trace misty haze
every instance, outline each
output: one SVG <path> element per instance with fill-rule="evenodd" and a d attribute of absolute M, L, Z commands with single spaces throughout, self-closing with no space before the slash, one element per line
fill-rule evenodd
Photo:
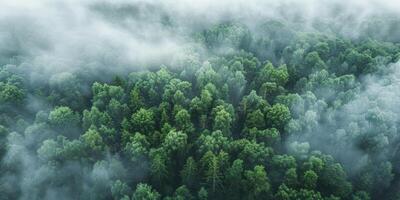
<path fill-rule="evenodd" d="M 391 0 L 121 0 L 0 0 L 0 200 L 260 200 L 400 200 L 400 1 Z"/>

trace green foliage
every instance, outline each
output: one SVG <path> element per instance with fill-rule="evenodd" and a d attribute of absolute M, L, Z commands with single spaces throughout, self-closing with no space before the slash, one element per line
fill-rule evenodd
<path fill-rule="evenodd" d="M 124 98 L 125 94 L 123 88 L 119 86 L 114 86 L 106 84 L 101 84 L 97 82 L 95 82 L 92 87 L 93 99 L 92 98 L 93 106 L 100 108 L 98 109 L 105 109 L 106 105 L 113 99 L 120 101 Z"/>
<path fill-rule="evenodd" d="M 131 194 L 131 188 L 125 183 L 119 180 L 116 180 L 111 186 L 111 191 L 112 195 L 115 200 L 119 200 L 130 194 Z"/>
<path fill-rule="evenodd" d="M 55 127 L 62 128 L 66 128 L 69 126 L 77 126 L 80 120 L 79 114 L 74 112 L 68 107 L 62 106 L 64 107 L 58 107 L 51 111 L 48 118 L 50 124 Z"/>
<path fill-rule="evenodd" d="M 81 139 L 85 147 L 89 149 L 87 150 L 90 152 L 96 153 L 97 154 L 102 152 L 105 147 L 105 145 L 101 136 L 99 132 L 93 129 L 88 129 L 81 137 Z"/>
<path fill-rule="evenodd" d="M 311 24 L 313 32 L 299 31 L 282 22 L 268 20 L 253 27 L 231 22 L 203 26 L 204 30 L 186 36 L 196 44 L 189 44 L 182 49 L 182 55 L 171 57 L 168 66 L 145 66 L 147 70 L 138 69 L 131 73 L 106 74 L 100 79 L 83 72 L 66 72 L 58 73 L 39 83 L 18 66 L 4 65 L 0 70 L 0 199 L 48 199 L 58 192 L 72 193 L 65 199 L 166 200 L 196 200 L 215 199 L 340 200 L 398 199 L 400 148 L 398 106 L 397 65 L 388 65 L 400 59 L 400 48 L 398 44 L 369 38 L 349 39 L 336 32 L 334 28 L 324 31 L 313 26 L 324 26 L 318 22 Z M 378 34 L 371 30 L 370 36 Z"/>
<path fill-rule="evenodd" d="M 111 126 L 111 117 L 105 112 L 101 112 L 98 108 L 93 106 L 90 111 L 86 110 L 83 111 L 82 125 L 84 129 L 87 129 L 91 127 L 92 126 L 99 127 L 102 125 L 107 126 Z"/>
<path fill-rule="evenodd" d="M 5 104 L 9 103 L 10 104 L 15 104 L 22 103 L 23 99 L 25 98 L 25 94 L 23 90 L 14 85 L 6 83 L 0 82 L 0 103 Z"/>
<path fill-rule="evenodd" d="M 191 122 L 191 117 L 188 111 L 184 109 L 181 109 L 180 112 L 179 110 L 175 116 L 175 122 L 177 130 L 184 131 L 182 132 L 190 133 L 194 130 L 193 125 Z"/>
<path fill-rule="evenodd" d="M 297 173 L 295 168 L 291 168 L 286 171 L 284 179 L 284 183 L 290 187 L 296 188 L 295 187 L 297 186 L 298 182 L 298 178 Z"/>
<path fill-rule="evenodd" d="M 163 184 L 165 184 L 165 182 L 168 178 L 169 173 L 168 175 L 167 157 L 165 153 L 159 150 L 155 150 L 151 152 L 150 153 L 150 165 L 151 179 L 153 183 L 155 186 L 159 186 Z M 142 160 L 137 160 L 136 158 L 136 164 L 140 164 L 142 165 L 145 160 L 141 156 Z"/>
<path fill-rule="evenodd" d="M 228 192 L 228 197 L 232 199 L 241 199 L 239 198 L 243 195 L 244 189 L 244 169 L 243 160 L 237 159 L 233 161 L 232 165 L 228 168 L 225 177 L 226 175 L 227 188 Z"/>
<path fill-rule="evenodd" d="M 231 114 L 224 109 L 223 106 L 217 106 L 215 111 L 216 111 L 213 123 L 213 129 L 216 130 L 220 130 L 225 135 L 229 135 L 230 133 L 231 128 L 233 120 Z"/>
<path fill-rule="evenodd" d="M 184 133 L 180 131 L 171 130 L 166 136 L 163 143 L 162 142 L 162 146 L 166 152 L 177 152 L 184 153 L 187 143 L 187 134 Z"/>
<path fill-rule="evenodd" d="M 234 24 L 226 23 L 228 24 L 224 24 L 218 25 L 204 32 L 203 35 L 202 40 L 203 38 L 205 44 L 210 48 L 215 48 L 230 47 L 233 49 L 237 49 L 248 48 L 248 47 L 250 40 L 249 32 L 245 27 L 238 24 Z"/>
<path fill-rule="evenodd" d="M 247 115 L 246 122 L 245 122 L 247 127 L 250 128 L 256 128 L 261 129 L 265 127 L 265 120 L 264 115 L 261 110 L 258 109 L 252 112 Z"/>
<path fill-rule="evenodd" d="M 290 119 L 290 113 L 289 109 L 285 105 L 279 104 L 274 104 L 273 106 L 267 109 L 266 116 L 266 120 L 268 124 L 272 127 L 280 129 L 282 129 Z"/>
<path fill-rule="evenodd" d="M 151 186 L 147 185 L 148 184 L 139 183 L 136 188 L 132 196 L 132 200 L 158 200 L 160 199 L 160 195 L 157 191 L 153 190 Z"/>
<path fill-rule="evenodd" d="M 316 186 L 317 181 L 318 177 L 318 176 L 314 171 L 310 170 L 309 170 L 304 173 L 304 186 L 308 189 L 314 189 Z"/>
<path fill-rule="evenodd" d="M 254 167 L 254 170 L 248 170 L 244 172 L 245 180 L 246 184 L 245 186 L 247 190 L 247 195 L 248 195 L 247 199 L 258 199 L 262 197 L 267 197 L 269 196 L 270 188 L 271 187 L 268 179 L 267 175 L 263 166 L 258 165 Z"/>
<path fill-rule="evenodd" d="M 217 154 L 215 154 L 210 151 L 206 152 L 208 153 L 205 153 L 201 160 L 202 168 L 204 170 L 204 174 L 205 182 L 209 187 L 212 195 L 216 195 L 217 189 L 221 187 L 222 186 L 222 182 L 223 176 L 222 171 L 224 167 L 228 161 L 228 155 L 224 152 L 222 151 Z"/>
<path fill-rule="evenodd" d="M 134 130 L 145 134 L 148 135 L 152 133 L 155 129 L 155 124 L 153 111 L 148 109 L 144 109 L 142 108 L 132 115 L 131 120 L 132 125 Z"/>
<path fill-rule="evenodd" d="M 226 150 L 228 148 L 229 142 L 228 138 L 224 136 L 222 132 L 218 130 L 211 133 L 212 134 L 207 134 L 205 133 L 201 134 L 199 138 L 198 139 L 198 145 L 199 143 L 198 151 L 200 154 L 201 155 L 209 151 L 216 153 L 222 150 Z"/>
<path fill-rule="evenodd" d="M 135 135 L 134 136 L 130 138 L 130 142 L 128 142 L 124 148 L 124 150 L 125 152 L 132 162 L 137 163 L 138 163 L 142 162 L 145 157 L 147 156 L 148 152 L 149 144 L 145 136 L 139 133 L 135 133 Z"/>
<path fill-rule="evenodd" d="M 180 173 L 182 179 L 182 183 L 186 185 L 190 188 L 194 188 L 196 186 L 198 177 L 198 167 L 196 161 L 192 158 L 194 157 L 189 157 L 186 161 L 186 162 L 181 172 Z"/>

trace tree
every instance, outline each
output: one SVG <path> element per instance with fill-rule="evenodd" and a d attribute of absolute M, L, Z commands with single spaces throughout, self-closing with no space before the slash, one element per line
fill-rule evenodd
<path fill-rule="evenodd" d="M 62 107 L 58 107 L 51 111 L 48 118 L 49 119 L 49 123 L 53 126 L 60 129 L 64 129 L 68 127 L 76 127 L 80 121 L 80 119 L 79 114 L 72 111 L 69 107 L 63 106 Z"/>
<path fill-rule="evenodd" d="M 66 72 L 63 72 L 52 75 L 49 81 L 49 88 L 51 89 L 50 94 L 48 98 L 54 105 L 61 105 L 68 106 L 75 110 L 82 109 L 85 105 L 84 90 L 82 86 L 82 81 L 74 73 Z"/>
<path fill-rule="evenodd" d="M 96 128 L 98 132 L 99 132 L 102 137 L 104 141 L 107 146 L 114 148 L 114 149 L 120 146 L 119 143 L 120 143 L 119 136 L 117 132 L 114 128 L 110 128 L 106 126 L 103 125 L 98 128 Z"/>
<path fill-rule="evenodd" d="M 296 193 L 298 192 L 293 189 L 289 188 L 284 184 L 283 184 L 281 185 L 280 185 L 275 195 L 274 195 L 277 200 L 294 200 L 296 197 Z"/>
<path fill-rule="evenodd" d="M 269 129 L 259 130 L 258 129 L 254 127 L 254 128 L 249 129 L 245 132 L 246 138 L 247 139 L 252 140 L 256 140 L 257 142 L 267 144 L 265 145 L 273 147 L 279 145 L 281 138 L 280 139 L 280 134 L 278 130 L 274 128 Z"/>
<path fill-rule="evenodd" d="M 109 127 L 111 127 L 112 121 L 111 117 L 105 112 L 101 112 L 98 108 L 93 106 L 90 111 L 86 110 L 83 111 L 82 125 L 84 129 L 87 129 L 91 127 L 91 126 L 100 127 L 103 125 Z"/>
<path fill-rule="evenodd" d="M 167 135 L 165 138 L 163 144 L 162 142 L 162 146 L 167 153 L 177 153 L 184 154 L 186 150 L 187 140 L 187 135 L 181 131 L 171 130 Z"/>
<path fill-rule="evenodd" d="M 94 129 L 88 129 L 81 137 L 81 139 L 86 148 L 88 149 L 89 153 L 91 153 L 95 155 L 98 155 L 104 150 L 105 146 L 105 145 L 101 136 L 98 131 L 97 131 Z"/>
<path fill-rule="evenodd" d="M 229 98 L 232 102 L 232 103 L 236 105 L 240 100 L 241 95 L 243 91 L 247 81 L 246 82 L 245 76 L 243 73 L 243 71 L 237 71 L 233 72 L 230 72 L 234 74 L 230 75 L 227 75 L 227 80 L 226 81 L 228 85 L 229 93 Z M 223 74 L 225 73 L 221 73 L 219 74 Z"/>
<path fill-rule="evenodd" d="M 246 127 L 251 128 L 255 127 L 253 128 L 263 129 L 265 126 L 265 120 L 264 115 L 261 111 L 261 110 L 258 109 L 248 114 L 246 120 L 245 125 L 246 123 Z"/>
<path fill-rule="evenodd" d="M 233 120 L 231 114 L 226 111 L 225 110 L 222 106 L 218 106 L 219 111 L 216 112 L 213 123 L 213 130 L 220 130 L 226 136 L 228 136 L 230 132 L 231 127 Z"/>
<path fill-rule="evenodd" d="M 243 160 L 237 159 L 233 161 L 232 165 L 228 168 L 226 173 L 225 178 L 227 189 L 227 196 L 231 199 L 241 199 L 241 198 L 245 192 L 244 189 L 244 167 Z"/>
<path fill-rule="evenodd" d="M 44 141 L 40 147 L 37 152 L 38 153 L 38 157 L 43 161 L 48 161 L 56 159 L 60 156 L 61 152 L 61 150 L 58 143 L 54 140 L 53 139 L 49 139 Z"/>
<path fill-rule="evenodd" d="M 222 171 L 227 162 L 228 156 L 225 152 L 219 152 L 219 154 L 215 154 L 210 151 L 206 152 L 208 153 L 205 153 L 200 162 L 201 162 L 202 170 L 204 173 L 204 178 L 206 183 L 210 188 L 213 196 L 214 195 L 215 195 L 216 190 L 222 186 Z"/>
<path fill-rule="evenodd" d="M 348 196 L 351 193 L 352 189 L 352 185 L 345 179 L 347 178 L 346 173 L 342 167 L 339 163 L 335 163 L 327 165 L 325 167 L 318 178 L 319 180 L 319 186 L 323 188 L 329 189 L 326 193 L 330 194 L 330 193 L 336 196 L 344 198 Z"/>
<path fill-rule="evenodd" d="M 256 166 L 255 166 L 253 170 L 246 170 L 244 174 L 245 176 L 246 187 L 247 193 L 247 198 L 250 199 L 260 199 L 261 197 L 265 197 L 264 198 L 269 196 L 270 188 L 271 187 L 267 175 L 263 166 L 258 165 Z"/>
<path fill-rule="evenodd" d="M 269 174 L 270 179 L 271 178 L 272 183 L 282 184 L 282 180 L 285 185 L 289 187 L 297 186 L 298 179 L 297 174 L 297 170 L 296 172 L 297 166 L 296 159 L 292 156 L 284 154 L 282 155 L 274 155 L 272 158 L 272 163 L 271 161 L 272 166 L 271 171 Z"/>
<path fill-rule="evenodd" d="M 326 68 L 326 66 L 325 64 L 319 56 L 320 55 L 316 52 L 314 51 L 309 53 L 308 53 L 305 58 L 305 65 L 309 67 L 312 70 L 310 71 L 319 70 Z"/>
<path fill-rule="evenodd" d="M 241 140 L 236 140 L 232 142 L 230 146 L 231 152 L 237 153 L 239 159 L 243 160 L 247 168 L 248 167 L 257 165 L 265 164 L 268 158 L 269 160 L 272 155 L 272 149 L 268 147 L 267 147 L 262 143 L 258 143 L 254 141 L 251 141 L 243 139 Z"/>
<path fill-rule="evenodd" d="M 384 188 L 390 187 L 390 183 L 393 179 L 392 164 L 389 162 L 381 162 L 383 163 L 371 165 L 373 164 L 371 162 L 362 169 L 357 182 L 359 184 L 360 188 L 362 188 L 366 191 L 370 192 L 372 194 L 379 194 L 384 191 Z"/>
<path fill-rule="evenodd" d="M 61 150 L 61 154 L 63 159 L 66 160 L 72 160 L 74 161 L 79 160 L 88 156 L 85 152 L 86 146 L 85 148 L 85 144 L 81 141 L 82 140 L 76 139 L 70 141 L 65 138 L 61 137 L 57 137 L 58 143 L 61 143 L 63 148 Z"/>
<path fill-rule="evenodd" d="M 208 194 L 207 190 L 203 187 L 202 186 L 198 192 L 197 196 L 199 200 L 207 200 L 208 198 Z"/>
<path fill-rule="evenodd" d="M 307 170 L 311 170 L 317 173 L 319 173 L 323 170 L 325 166 L 325 162 L 320 158 L 313 155 L 308 158 L 308 161 L 304 162 L 303 164 L 303 168 Z"/>
<path fill-rule="evenodd" d="M 169 81 L 169 83 L 164 86 L 164 92 L 162 96 L 163 101 L 166 102 L 173 103 L 173 102 L 181 104 L 186 102 L 183 101 L 186 100 L 186 95 L 192 87 L 192 84 L 186 81 L 183 81 L 179 79 L 174 78 Z M 179 98 L 176 97 L 180 96 L 179 97 Z"/>
<path fill-rule="evenodd" d="M 186 185 L 190 188 L 195 188 L 195 187 L 197 184 L 198 173 L 198 169 L 196 161 L 192 158 L 194 157 L 188 157 L 184 166 L 180 173 L 182 181 L 182 183 Z"/>
<path fill-rule="evenodd" d="M 259 90 L 259 92 L 261 96 L 269 101 L 274 101 L 274 98 L 280 94 L 284 93 L 285 89 L 281 86 L 277 85 L 276 83 L 270 82 L 266 82 L 262 84 Z"/>
<path fill-rule="evenodd" d="M 193 124 L 191 122 L 191 117 L 188 111 L 184 109 L 181 109 L 175 116 L 175 122 L 177 130 L 182 131 L 186 133 L 192 133 L 194 130 Z"/>
<path fill-rule="evenodd" d="M 297 173 L 295 168 L 291 168 L 286 171 L 284 181 L 285 185 L 286 185 L 292 188 L 296 188 L 296 187 L 298 183 L 298 178 Z"/>
<path fill-rule="evenodd" d="M 201 92 L 200 97 L 201 103 L 203 106 L 202 105 L 202 110 L 203 112 L 207 112 L 210 107 L 211 107 L 213 99 L 215 98 L 213 94 L 209 90 L 203 89 Z"/>
<path fill-rule="evenodd" d="M 371 199 L 369 194 L 367 192 L 363 191 L 359 191 L 357 192 L 353 195 L 353 199 L 356 200 L 369 200 Z"/>
<path fill-rule="evenodd" d="M 12 84 L 0 82 L 0 103 L 5 104 L 17 104 L 22 103 L 22 102 L 25 97 L 25 92 L 20 88 Z"/>
<path fill-rule="evenodd" d="M 286 123 L 290 120 L 291 117 L 290 112 L 288 107 L 284 105 L 277 103 L 279 104 L 275 104 L 271 107 L 267 109 L 266 116 L 266 121 L 269 125 L 269 126 L 282 130 L 282 129 Z"/>
<path fill-rule="evenodd" d="M 251 40 L 249 30 L 244 26 L 239 24 L 233 23 L 224 23 L 213 26 L 202 33 L 203 39 L 207 48 L 211 50 L 218 50 L 219 48 L 232 49 L 247 49 Z"/>
<path fill-rule="evenodd" d="M 368 63 L 370 63 L 372 61 L 372 57 L 369 55 L 365 53 L 361 53 L 359 52 L 355 49 L 350 49 L 350 48 L 346 50 L 346 59 L 345 59 L 348 64 L 352 66 L 353 64 L 357 70 L 352 72 L 355 73 L 359 73 L 365 71 L 363 70 L 368 71 L 368 67 L 367 69 Z"/>
<path fill-rule="evenodd" d="M 145 105 L 143 98 L 140 93 L 140 92 L 139 88 L 135 86 L 131 91 L 130 94 L 129 103 L 129 107 L 135 112 L 141 108 L 143 108 Z"/>
<path fill-rule="evenodd" d="M 155 124 L 153 111 L 148 109 L 140 108 L 137 112 L 133 114 L 131 118 L 131 122 L 133 126 L 134 130 L 135 130 L 142 133 L 146 135 L 148 135 L 152 134 L 155 129 Z"/>
<path fill-rule="evenodd" d="M 153 183 L 154 186 L 163 187 L 161 186 L 165 185 L 165 181 L 167 180 L 169 175 L 168 170 L 167 161 L 168 157 L 162 149 L 158 149 L 156 150 L 152 150 L 150 153 L 150 165 L 151 179 Z"/>
<path fill-rule="evenodd" d="M 268 102 L 261 97 L 257 95 L 256 91 L 252 90 L 249 95 L 243 97 L 243 98 L 240 104 L 241 104 L 241 110 L 243 114 L 243 115 L 247 116 L 247 114 L 257 110 L 263 110 L 268 106 L 269 106 Z"/>
<path fill-rule="evenodd" d="M 315 191 L 311 190 L 300 189 L 300 191 L 298 191 L 296 195 L 296 199 L 307 199 L 320 200 L 324 200 L 324 199 L 320 193 Z"/>
<path fill-rule="evenodd" d="M 136 188 L 132 196 L 132 200 L 158 200 L 160 199 L 160 195 L 157 191 L 153 190 L 151 186 L 148 185 L 143 183 L 139 183 L 136 187 Z"/>
<path fill-rule="evenodd" d="M 147 157 L 148 153 L 148 148 L 149 150 L 150 145 L 147 140 L 145 136 L 139 133 L 135 133 L 135 134 L 125 146 L 124 149 L 124 151 L 133 163 L 137 164 L 143 162 L 143 160 Z"/>
<path fill-rule="evenodd" d="M 131 188 L 125 183 L 119 180 L 116 180 L 111 186 L 111 192 L 114 200 L 119 200 L 123 198 L 123 197 L 131 194 Z"/>
<path fill-rule="evenodd" d="M 106 108 L 107 112 L 111 118 L 112 118 L 115 125 L 119 125 L 122 121 L 123 118 L 126 117 L 129 112 L 129 109 L 127 105 L 122 103 L 115 99 L 111 99 L 109 103 Z"/>
<path fill-rule="evenodd" d="M 329 45 L 328 43 L 324 42 L 318 42 L 314 47 L 316 51 L 318 54 L 319 55 L 323 58 L 327 59 L 329 55 L 330 50 Z"/>
<path fill-rule="evenodd" d="M 264 83 L 267 82 L 275 83 L 276 84 L 280 86 L 284 86 L 287 83 L 289 76 L 286 65 L 283 65 L 278 68 L 274 68 L 274 67 L 271 62 L 266 63 L 263 68 L 258 72 L 256 80 L 256 84 L 255 87 L 260 86 Z"/>
<path fill-rule="evenodd" d="M 206 63 L 203 63 L 202 67 L 198 69 L 198 70 L 196 73 L 197 83 L 197 87 L 202 89 L 206 85 L 209 83 L 213 83 L 214 84 L 218 83 L 218 79 L 219 79 L 218 75 L 213 69 L 210 63 L 208 62 L 204 62 Z"/>
<path fill-rule="evenodd" d="M 95 82 L 92 86 L 93 99 L 92 100 L 93 105 L 101 110 L 105 109 L 106 107 L 109 103 L 111 99 L 114 99 L 120 102 L 122 102 L 123 99 L 125 94 L 124 95 L 124 90 L 122 87 L 118 86 L 114 86 L 106 84 L 102 84 L 97 82 Z"/>
<path fill-rule="evenodd" d="M 218 130 L 213 132 L 210 134 L 204 134 L 206 133 L 201 134 L 197 141 L 198 145 L 199 145 L 198 150 L 198 151 L 200 154 L 201 155 L 209 151 L 216 153 L 222 150 L 226 150 L 228 148 L 229 142 L 228 138 L 223 135 L 221 131 Z"/>
<path fill-rule="evenodd" d="M 170 199 L 173 200 L 192 200 L 193 198 L 193 197 L 188 188 L 184 185 L 179 187 L 175 190 L 174 195 L 174 197 Z"/>
<path fill-rule="evenodd" d="M 316 187 L 317 179 L 318 181 L 318 175 L 314 172 L 315 171 L 309 170 L 305 172 L 304 175 L 303 180 L 304 178 L 304 184 L 305 188 L 312 190 L 313 189 Z"/>

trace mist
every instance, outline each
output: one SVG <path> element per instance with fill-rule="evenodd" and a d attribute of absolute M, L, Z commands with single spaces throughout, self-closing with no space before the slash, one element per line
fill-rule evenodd
<path fill-rule="evenodd" d="M 194 41 L 189 37 L 196 32 L 218 23 L 232 21 L 243 24 L 256 34 L 258 25 L 272 19 L 284 20 L 297 25 L 302 30 L 311 30 L 319 27 L 318 22 L 327 19 L 329 26 L 338 28 L 340 32 L 349 37 L 356 37 L 360 34 L 365 23 L 374 16 L 383 14 L 398 17 L 396 11 L 400 7 L 393 1 L 355 1 L 343 3 L 343 1 L 282 1 L 278 3 L 271 1 L 220 1 L 216 3 L 209 1 L 196 2 L 186 1 L 126 1 L 120 0 L 111 2 L 90 0 L 61 2 L 47 1 L 40 1 L 34 2 L 20 0 L 2 2 L 1 15 L 1 48 L 3 64 L 13 63 L 17 64 L 25 62 L 30 64 L 30 70 L 46 73 L 91 69 L 110 68 L 114 71 L 129 70 L 154 66 L 162 64 L 170 64 L 171 58 L 179 53 L 186 53 Z M 387 30 L 388 34 L 396 35 L 392 33 Z"/>
<path fill-rule="evenodd" d="M 145 199 L 139 191 L 142 182 L 152 187 L 155 199 L 177 199 L 187 190 L 191 197 L 183 195 L 182 199 L 200 199 L 201 190 L 207 191 L 208 199 L 229 198 L 229 194 L 214 192 L 219 187 L 228 193 L 232 190 L 228 173 L 238 159 L 244 162 L 242 173 L 246 183 L 241 189 L 251 187 L 251 174 L 259 166 L 265 167 L 269 186 L 264 188 L 261 193 L 243 192 L 245 199 L 280 198 L 280 189 L 287 187 L 294 192 L 314 191 L 324 199 L 362 199 L 364 194 L 373 199 L 399 199 L 400 173 L 400 138 L 399 134 L 400 114 L 400 53 L 400 2 L 388 0 L 349 1 L 333 0 L 276 1 L 246 0 L 229 1 L 143 0 L 91 0 L 51 1 L 8 0 L 0 3 L 0 127 L 1 153 L 0 192 L 5 193 L 0 199 Z M 335 192 L 335 187 L 324 182 L 324 175 L 317 174 L 316 185 L 301 189 L 307 171 L 321 172 L 306 165 L 315 157 L 324 161 L 327 168 L 338 163 L 343 167 L 343 185 L 350 184 L 348 191 Z M 280 172 L 273 162 L 282 155 L 295 159 L 296 184 L 291 185 L 284 180 L 289 170 Z M 224 180 L 210 185 L 205 163 L 211 153 L 223 169 L 217 177 Z M 189 181 L 182 177 L 190 159 L 194 159 L 199 171 Z M 265 154 L 251 160 L 239 146 L 245 144 Z M 288 109 L 288 118 L 271 116 L 283 110 Z M 271 135 L 275 130 L 281 138 L 276 142 Z M 229 122 L 219 124 L 215 121 L 222 119 Z M 260 114 L 263 122 L 254 122 Z M 308 55 L 317 51 L 317 58 Z M 167 175 L 154 173 L 158 169 Z M 229 154 L 225 164 L 224 153 Z M 307 198 L 300 195 L 291 198 Z"/>

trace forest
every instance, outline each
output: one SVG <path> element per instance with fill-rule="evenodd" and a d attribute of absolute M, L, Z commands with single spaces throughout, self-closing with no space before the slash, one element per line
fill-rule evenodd
<path fill-rule="evenodd" d="M 156 1 L 117 1 L 113 3 L 105 1 L 83 1 L 79 3 L 50 3 L 44 0 L 43 3 L 0 3 L 0 50 L 0 199 L 117 200 L 196 200 L 217 199 L 248 200 L 400 200 L 400 15 L 385 8 L 374 7 L 366 15 L 356 16 L 366 6 L 351 10 L 359 4 L 326 3 L 313 2 L 313 11 L 324 10 L 309 17 L 309 4 L 296 6 L 286 1 L 266 6 L 258 1 L 240 1 L 244 12 L 238 13 L 236 5 L 226 9 L 227 1 L 217 5 L 204 3 L 180 3 L 193 10 Z M 259 4 L 263 11 L 256 9 Z"/>

